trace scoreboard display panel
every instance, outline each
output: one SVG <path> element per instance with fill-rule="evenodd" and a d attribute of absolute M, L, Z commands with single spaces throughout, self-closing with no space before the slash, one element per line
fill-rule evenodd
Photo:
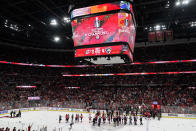
<path fill-rule="evenodd" d="M 118 42 L 124 42 L 128 43 L 133 53 L 134 49 L 135 37 L 136 33 L 135 32 L 135 28 L 133 20 L 131 14 L 127 13 L 116 13 L 114 14 L 102 15 L 98 16 L 85 18 L 73 20 L 72 22 L 73 34 L 74 45 L 75 47 L 79 46 L 90 45 L 101 44 L 103 45 L 107 43 Z"/>
<path fill-rule="evenodd" d="M 130 2 L 124 1 L 117 1 L 117 2 L 101 4 L 72 10 L 71 15 L 71 23 L 72 27 L 73 37 L 75 52 L 75 58 L 86 57 L 111 56 L 112 55 L 126 55 L 132 62 L 135 42 L 136 32 L 136 27 L 132 5 Z M 126 46 L 126 51 L 125 49 Z"/>
<path fill-rule="evenodd" d="M 118 10 L 122 9 L 120 10 L 125 10 L 133 12 L 132 6 L 133 5 L 128 2 L 124 1 L 116 1 L 118 2 L 108 3 L 97 5 L 87 7 L 76 9 L 71 12 L 71 19 L 75 18 L 76 17 L 94 14 L 96 13 L 100 13 L 108 11 Z"/>
<path fill-rule="evenodd" d="M 127 45 L 114 45 L 116 46 L 112 46 L 96 47 L 88 48 L 76 49 L 75 52 L 75 57 L 83 57 L 98 56 L 118 55 L 120 54 L 121 55 L 126 55 L 131 59 L 129 60 L 133 61 L 133 57 L 132 53 Z"/>

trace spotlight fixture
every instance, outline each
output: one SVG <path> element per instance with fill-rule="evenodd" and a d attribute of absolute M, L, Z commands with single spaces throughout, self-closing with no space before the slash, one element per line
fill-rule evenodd
<path fill-rule="evenodd" d="M 60 37 L 56 36 L 55 35 L 54 40 L 55 42 L 59 42 L 60 41 Z"/>
<path fill-rule="evenodd" d="M 153 28 L 157 31 L 161 29 L 161 26 L 159 25 L 157 25 Z"/>
<path fill-rule="evenodd" d="M 66 17 L 64 17 L 63 20 L 65 23 L 69 23 L 70 22 L 70 18 Z"/>
<path fill-rule="evenodd" d="M 50 25 L 55 26 L 59 25 L 58 24 L 57 20 L 56 19 L 52 19 L 50 22 Z"/>

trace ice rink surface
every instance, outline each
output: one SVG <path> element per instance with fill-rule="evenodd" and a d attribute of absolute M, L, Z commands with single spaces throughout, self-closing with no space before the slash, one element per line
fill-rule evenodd
<path fill-rule="evenodd" d="M 92 122 L 90 124 L 88 118 L 89 114 L 83 114 L 84 118 L 82 124 L 81 122 L 77 123 L 74 123 L 73 127 L 70 131 L 196 131 L 196 119 L 189 119 L 169 118 L 162 118 L 159 122 L 157 119 L 148 121 L 144 119 L 143 120 L 144 125 L 137 125 L 138 126 L 132 125 L 125 125 L 127 126 L 121 125 L 115 128 L 113 123 L 112 122 L 109 126 L 107 120 L 105 124 L 101 124 L 101 127 L 96 126 L 92 126 Z M 3 127 L 11 127 L 9 128 L 17 127 L 17 129 L 24 129 L 26 130 L 29 124 L 33 124 L 32 126 L 32 130 L 40 130 L 41 127 L 46 126 L 48 131 L 54 131 L 55 128 L 57 130 L 55 131 L 60 131 L 59 128 L 63 131 L 69 131 L 69 124 L 71 123 L 66 123 L 65 120 L 65 114 L 68 112 L 48 111 L 33 111 L 29 112 L 22 112 L 22 117 L 20 118 L 0 118 L 0 128 Z M 62 115 L 62 121 L 60 124 L 58 123 L 59 115 Z M 73 114 L 75 115 L 77 113 L 70 113 L 68 114 Z M 94 116 L 94 114 L 91 115 Z M 139 120 L 138 123 L 139 124 Z"/>

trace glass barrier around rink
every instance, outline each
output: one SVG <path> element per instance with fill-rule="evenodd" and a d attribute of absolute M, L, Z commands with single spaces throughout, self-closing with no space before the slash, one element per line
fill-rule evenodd
<path fill-rule="evenodd" d="M 67 108 L 86 109 L 89 107 L 92 109 L 103 110 L 109 109 L 116 110 L 124 110 L 128 109 L 134 111 L 136 111 L 136 108 L 134 107 L 138 106 L 138 112 L 139 112 L 145 108 L 142 107 L 145 107 L 149 109 L 152 109 L 152 105 L 148 105 L 142 104 L 144 105 L 134 104 L 136 105 L 130 104 L 119 104 L 115 103 L 111 104 L 96 102 L 91 103 L 76 101 L 66 101 L 60 102 L 53 100 L 55 101 L 47 101 L 42 100 L 38 101 L 19 101 L 4 103 L 0 103 L 0 111 L 6 110 L 23 108 L 38 107 L 52 107 Z M 163 113 L 167 113 L 186 114 L 196 114 L 196 105 L 193 105 L 188 107 L 178 106 L 161 106 L 161 112 Z"/>
<path fill-rule="evenodd" d="M 175 106 L 162 106 L 161 109 L 163 113 L 169 113 L 184 114 L 196 114 L 196 105 L 194 105 L 189 107 Z"/>

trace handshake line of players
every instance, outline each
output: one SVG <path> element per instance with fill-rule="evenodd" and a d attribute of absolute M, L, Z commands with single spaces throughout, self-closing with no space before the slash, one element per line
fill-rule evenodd
<path fill-rule="evenodd" d="M 79 114 L 81 115 L 77 114 L 76 113 L 75 118 L 73 113 L 71 116 L 70 114 L 66 114 L 65 116 L 65 120 L 68 124 L 70 118 L 72 123 L 74 122 L 74 118 L 75 120 L 75 123 L 80 121 L 80 119 L 82 123 L 83 118 L 83 114 Z M 62 120 L 62 116 L 60 115 L 59 115 L 59 122 L 60 124 Z"/>
<path fill-rule="evenodd" d="M 19 110 L 17 114 L 16 111 L 11 111 L 10 114 L 10 118 L 21 117 L 21 111 Z"/>
<path fill-rule="evenodd" d="M 129 125 L 137 125 L 137 122 L 139 118 L 140 124 L 141 125 L 143 125 L 142 118 L 143 120 L 143 116 L 137 117 L 139 116 L 133 115 L 133 117 L 130 113 L 130 115 L 124 115 L 119 113 L 121 112 L 112 113 L 108 113 L 107 116 L 107 118 L 106 115 L 103 111 L 102 115 L 101 112 L 98 111 L 95 115 L 95 118 L 94 116 L 92 123 L 93 121 L 93 125 L 94 127 L 97 122 L 99 127 L 102 121 L 103 125 L 104 124 L 106 123 L 106 117 L 107 119 L 107 120 L 110 125 L 112 121 L 114 124 L 114 126 L 119 126 L 119 124 L 122 124 L 127 125 L 128 123 L 128 118 L 129 120 Z M 89 122 L 91 122 L 91 117 L 89 114 Z"/>
<path fill-rule="evenodd" d="M 101 123 L 105 124 L 107 119 L 109 124 L 114 123 L 114 126 L 118 126 L 120 124 L 128 125 L 127 124 L 131 125 L 135 124 L 133 125 L 138 125 L 138 120 L 140 121 L 139 125 L 143 125 L 142 118 L 143 120 L 143 116 L 142 114 L 139 118 L 138 116 L 134 114 L 126 115 L 120 114 L 120 112 L 111 113 L 107 113 L 107 115 L 103 110 L 102 114 L 99 110 L 95 115 L 93 118 L 91 114 L 89 114 L 89 123 L 93 123 L 93 125 L 94 127 L 97 122 L 98 126 L 102 125 L 101 124 Z M 68 123 L 69 121 L 69 119 L 71 119 L 71 123 L 76 122 L 74 123 L 81 122 L 83 121 L 83 114 L 75 114 L 75 117 L 74 114 L 66 114 L 65 117 L 65 122 Z M 60 115 L 59 115 L 59 122 L 60 124 L 62 120 L 62 116 Z M 148 116 L 147 118 L 149 118 Z"/>

